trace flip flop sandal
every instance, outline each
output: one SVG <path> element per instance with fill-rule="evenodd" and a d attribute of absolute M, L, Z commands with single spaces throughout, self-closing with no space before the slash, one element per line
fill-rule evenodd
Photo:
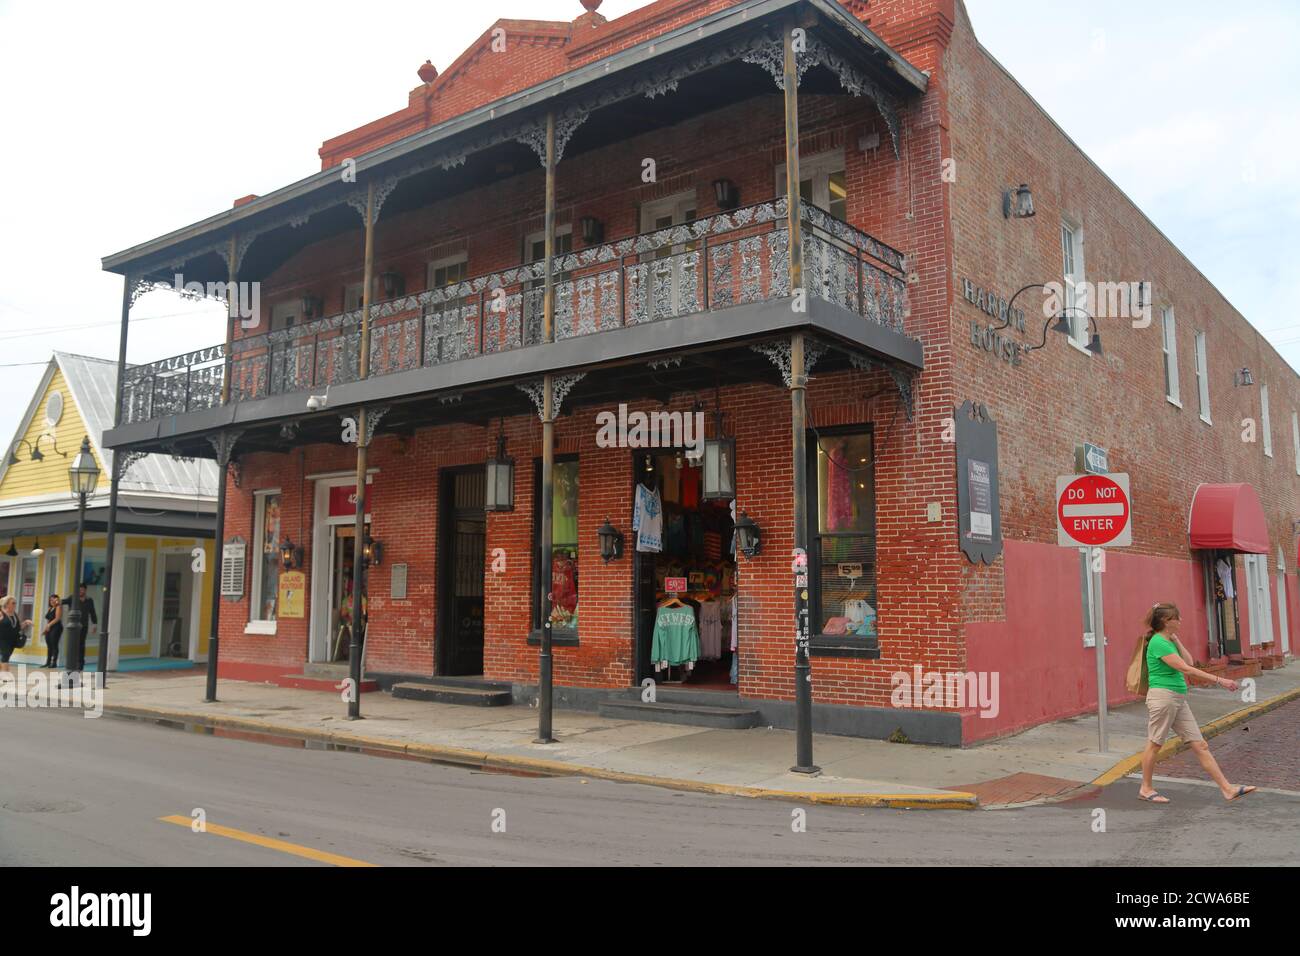
<path fill-rule="evenodd" d="M 1244 785 L 1238 787 L 1237 792 L 1232 796 L 1227 799 L 1230 801 L 1235 800 L 1240 797 L 1256 791 L 1257 787 Z"/>
<path fill-rule="evenodd" d="M 1164 797 L 1157 792 L 1153 792 L 1152 794 L 1145 796 L 1139 793 L 1138 798 L 1143 801 L 1160 804 L 1166 804 L 1171 802 L 1168 798 Z"/>

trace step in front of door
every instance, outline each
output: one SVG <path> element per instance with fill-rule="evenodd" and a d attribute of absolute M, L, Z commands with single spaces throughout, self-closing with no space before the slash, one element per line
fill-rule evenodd
<path fill-rule="evenodd" d="M 509 706 L 512 702 L 512 694 L 510 689 L 497 686 L 465 686 L 419 682 L 401 682 L 393 685 L 391 693 L 394 698 L 417 700 L 473 706 Z"/>
<path fill-rule="evenodd" d="M 606 700 L 599 705 L 599 715 L 611 718 L 670 723 L 724 729 L 746 729 L 759 726 L 760 716 L 757 710 L 667 702 L 648 703 L 638 700 L 628 700 L 620 697 Z"/>

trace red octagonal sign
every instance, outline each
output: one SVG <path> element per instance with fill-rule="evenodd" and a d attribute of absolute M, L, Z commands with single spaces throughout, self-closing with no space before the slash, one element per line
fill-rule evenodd
<path fill-rule="evenodd" d="M 1131 545 L 1131 510 L 1128 474 L 1057 476 L 1058 545 L 1074 547 L 1122 547 Z"/>

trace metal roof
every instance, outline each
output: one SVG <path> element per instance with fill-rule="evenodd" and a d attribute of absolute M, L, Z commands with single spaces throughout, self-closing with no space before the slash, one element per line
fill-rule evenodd
<path fill-rule="evenodd" d="M 111 475 L 113 451 L 103 446 L 102 438 L 105 431 L 113 427 L 117 379 L 117 361 L 55 351 L 52 360 L 61 370 L 107 472 Z M 217 492 L 217 469 L 215 462 L 203 459 L 187 461 L 160 454 L 150 454 L 131 465 L 119 486 L 121 492 L 148 492 L 175 495 L 186 499 L 207 498 L 215 500 Z M 101 482 L 100 490 L 107 492 L 107 480 Z"/>

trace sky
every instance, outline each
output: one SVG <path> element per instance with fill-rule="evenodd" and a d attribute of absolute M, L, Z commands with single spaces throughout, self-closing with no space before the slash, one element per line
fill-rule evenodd
<path fill-rule="evenodd" d="M 53 350 L 116 358 L 122 279 L 101 271 L 100 258 L 227 209 L 237 196 L 268 193 L 318 170 L 321 141 L 403 107 L 425 59 L 444 69 L 497 18 L 572 20 L 583 12 L 579 0 L 488 0 L 480 4 L 400 0 L 163 2 L 151 0 L 0 0 L 0 182 L 6 187 L 0 231 L 0 441 L 13 435 Z M 1296 368 L 1300 368 L 1300 315 L 1289 312 L 1289 290 L 1300 284 L 1300 59 L 1292 48 L 1300 29 L 1300 3 L 1260 0 L 1228 8 L 1201 0 L 966 0 L 977 36 L 1069 134 Z M 132 309 L 128 361 L 152 361 L 222 341 L 221 309 L 154 291 Z M 645 0 L 604 0 L 600 12 L 611 19 L 644 5 Z"/>

